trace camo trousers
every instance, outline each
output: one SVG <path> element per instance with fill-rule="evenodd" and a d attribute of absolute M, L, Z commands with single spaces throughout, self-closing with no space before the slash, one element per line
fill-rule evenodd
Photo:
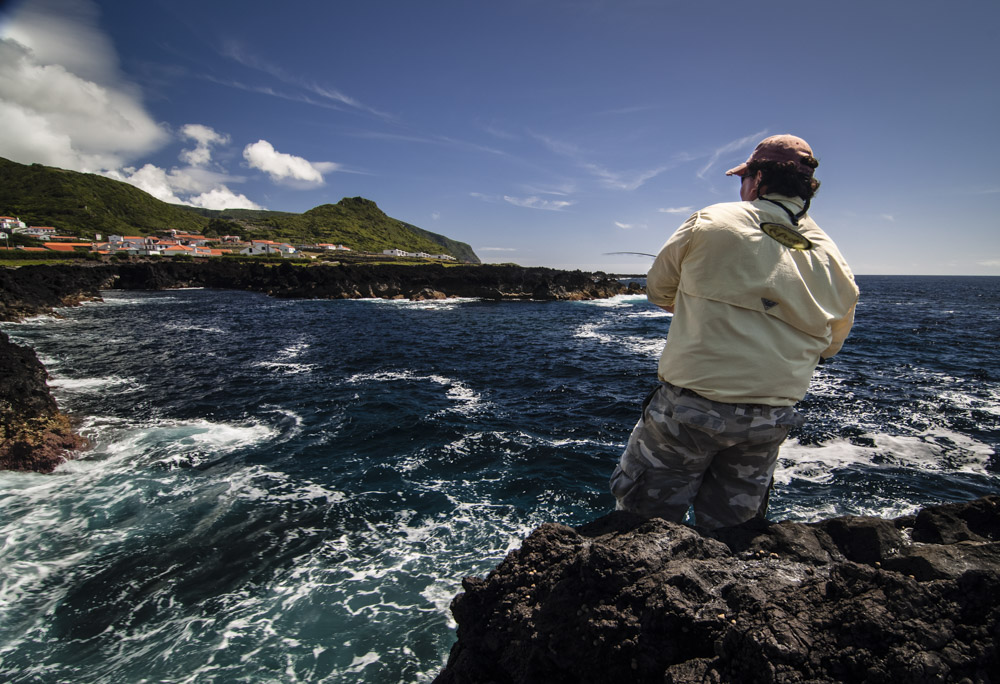
<path fill-rule="evenodd" d="M 682 523 L 689 507 L 693 506 L 696 526 L 706 529 L 735 525 L 753 518 L 764 508 L 779 448 L 792 426 L 803 424 L 802 417 L 791 407 L 775 407 L 758 404 L 727 404 L 708 400 L 688 390 L 662 383 L 648 398 L 619 463 L 610 479 L 611 490 L 617 500 L 617 509 Z"/>

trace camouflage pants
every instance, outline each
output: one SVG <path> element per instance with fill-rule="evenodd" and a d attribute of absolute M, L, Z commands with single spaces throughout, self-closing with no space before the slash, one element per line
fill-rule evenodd
<path fill-rule="evenodd" d="M 619 463 L 610 479 L 611 490 L 617 500 L 618 509 L 677 522 L 682 522 L 689 508 L 693 505 L 696 526 L 706 529 L 735 525 L 753 518 L 765 504 L 779 448 L 792 426 L 802 424 L 802 417 L 791 407 L 774 407 L 757 404 L 728 404 L 712 401 L 667 383 L 662 383 L 647 400 Z"/>

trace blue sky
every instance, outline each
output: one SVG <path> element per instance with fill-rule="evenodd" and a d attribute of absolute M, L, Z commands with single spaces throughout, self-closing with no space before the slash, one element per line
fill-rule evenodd
<path fill-rule="evenodd" d="M 388 215 L 468 243 L 484 261 L 635 273 L 649 268 L 647 258 L 605 254 L 616 251 L 655 252 L 687 215 L 703 205 L 738 199 L 738 182 L 723 175 L 768 134 L 793 133 L 809 141 L 821 163 L 816 175 L 823 183 L 810 214 L 835 239 L 858 274 L 1000 274 L 1000 90 L 998 86 L 1000 2 L 845 1 L 675 2 L 648 0 L 363 0 L 262 2 L 257 0 L 0 0 L 0 157 L 110 175 L 137 185 L 163 199 L 214 208 L 245 206 L 297 212 L 359 194 L 376 202 Z"/>

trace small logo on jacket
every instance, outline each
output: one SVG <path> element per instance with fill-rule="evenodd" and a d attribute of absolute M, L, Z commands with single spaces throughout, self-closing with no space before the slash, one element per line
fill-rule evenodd
<path fill-rule="evenodd" d="M 778 302 L 764 298 L 761 298 L 762 305 L 764 306 L 765 310 L 769 310 L 780 303 Z"/>

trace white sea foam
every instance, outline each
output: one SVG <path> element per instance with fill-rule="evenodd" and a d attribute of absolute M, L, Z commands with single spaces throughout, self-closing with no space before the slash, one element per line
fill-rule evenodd
<path fill-rule="evenodd" d="M 87 460 L 100 459 L 152 461 L 170 465 L 193 465 L 271 440 L 278 434 L 276 429 L 260 423 L 235 424 L 215 423 L 202 419 L 188 420 L 165 419 L 144 421 L 95 416 L 87 419 L 80 428 L 81 434 L 90 440 L 93 448 L 85 454 Z M 72 470 L 81 461 L 71 461 L 59 468 Z"/>
<path fill-rule="evenodd" d="M 775 474 L 775 482 L 786 485 L 795 479 L 819 483 L 834 482 L 838 470 L 859 465 L 878 468 L 897 467 L 911 467 L 934 471 L 988 475 L 987 466 L 994 454 L 993 447 L 961 434 L 943 429 L 922 435 L 895 436 L 884 434 L 865 435 L 875 444 L 871 446 L 858 445 L 846 439 L 835 439 L 816 446 L 800 444 L 797 440 L 791 440 L 782 445 Z"/>
<path fill-rule="evenodd" d="M 625 335 L 616 335 L 603 331 L 607 326 L 597 323 L 587 323 L 579 326 L 573 333 L 573 337 L 583 339 L 594 339 L 602 344 L 611 345 L 624 349 L 631 353 L 637 354 L 646 357 L 658 357 L 663 348 L 664 339 L 660 337 L 651 338 Z"/>
<path fill-rule="evenodd" d="M 577 303 L 581 304 L 607 308 L 615 308 L 637 304 L 635 303 L 647 302 L 646 294 L 622 294 L 606 298 L 586 300 L 582 300 Z"/>
<path fill-rule="evenodd" d="M 130 378 L 113 375 L 105 377 L 89 378 L 72 378 L 61 376 L 55 376 L 48 383 L 51 388 L 67 392 L 77 393 L 101 391 L 114 387 L 116 393 L 133 392 L 143 388 L 141 384 Z"/>
<path fill-rule="evenodd" d="M 284 374 L 291 375 L 310 373 L 317 367 L 316 364 L 293 363 L 277 361 L 263 361 L 253 364 L 253 366 L 279 372 Z"/>
<path fill-rule="evenodd" d="M 355 301 L 364 301 L 373 302 L 381 305 L 404 308 L 433 311 L 445 311 L 452 310 L 466 303 L 482 301 L 477 298 L 453 297 L 448 299 L 415 301 L 407 299 L 376 299 L 354 300 Z"/>
<path fill-rule="evenodd" d="M 223 334 L 227 332 L 221 328 L 214 326 L 203 326 L 192 324 L 171 323 L 163 327 L 167 330 L 181 332 L 199 332 L 217 334 Z"/>
<path fill-rule="evenodd" d="M 462 382 L 440 375 L 419 375 L 407 370 L 401 371 L 384 371 L 373 373 L 361 373 L 351 376 L 345 380 L 345 384 L 361 384 L 369 382 L 431 382 L 442 387 L 446 388 L 445 396 L 454 402 L 454 407 L 440 411 L 437 415 L 452 411 L 465 415 L 470 415 L 489 408 L 490 404 L 482 399 L 481 395 Z"/>

